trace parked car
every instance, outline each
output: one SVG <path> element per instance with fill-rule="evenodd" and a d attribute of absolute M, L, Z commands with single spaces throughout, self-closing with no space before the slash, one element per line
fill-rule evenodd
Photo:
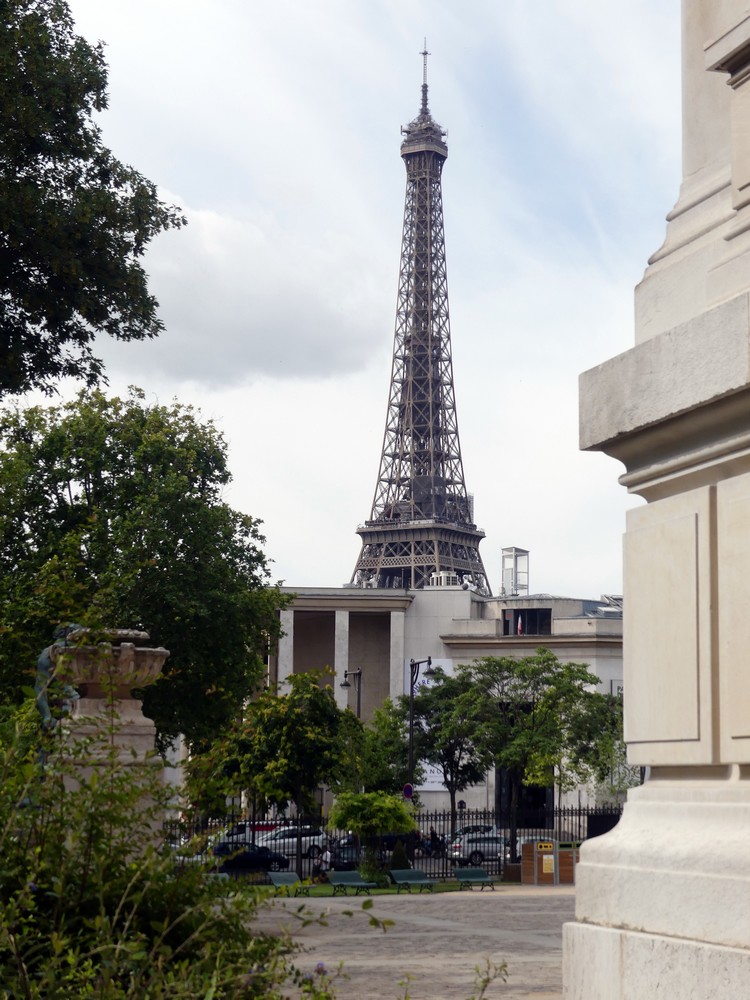
<path fill-rule="evenodd" d="M 259 839 L 264 837 L 274 829 L 273 825 L 266 823 L 259 823 L 255 824 L 248 820 L 238 820 L 227 829 L 226 835 L 220 839 L 238 839 L 250 842 L 258 842 Z"/>
<path fill-rule="evenodd" d="M 356 870 L 360 862 L 361 856 L 361 849 L 356 844 L 341 844 L 330 848 L 331 860 L 331 868 L 336 871 L 351 871 Z"/>
<path fill-rule="evenodd" d="M 506 836 L 496 834 L 475 832 L 462 835 L 453 839 L 451 843 L 448 856 L 451 863 L 461 866 L 470 865 L 474 867 L 481 866 L 486 859 L 495 859 L 499 857 L 505 860 L 509 860 L 509 845 Z"/>
<path fill-rule="evenodd" d="M 257 844 L 282 853 L 288 856 L 296 855 L 298 826 L 284 826 L 265 834 L 259 835 L 256 840 Z M 327 837 L 320 828 L 312 825 L 305 825 L 301 827 L 302 852 L 303 856 L 313 859 L 317 858 L 322 852 Z"/>
<path fill-rule="evenodd" d="M 281 853 L 271 850 L 267 847 L 254 844 L 250 842 L 233 839 L 226 841 L 222 841 L 212 846 L 207 852 L 207 856 L 215 860 L 214 870 L 224 873 L 237 873 L 255 871 L 279 871 L 288 869 L 290 863 L 288 857 Z"/>
<path fill-rule="evenodd" d="M 459 837 L 469 834 L 473 834 L 477 833 L 484 834 L 491 834 L 496 835 L 497 831 L 495 826 L 491 824 L 478 824 L 474 825 L 468 825 L 458 828 L 453 835 L 452 839 L 454 840 Z"/>

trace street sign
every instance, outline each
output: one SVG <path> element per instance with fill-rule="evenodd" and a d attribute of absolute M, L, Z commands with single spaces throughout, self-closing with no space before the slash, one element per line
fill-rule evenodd
<path fill-rule="evenodd" d="M 403 789 L 403 795 L 405 799 L 411 799 L 413 795 L 413 787 L 411 783 L 406 783 Z"/>

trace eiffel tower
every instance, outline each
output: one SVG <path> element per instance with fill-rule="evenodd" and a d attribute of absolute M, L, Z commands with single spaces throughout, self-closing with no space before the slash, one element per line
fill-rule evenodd
<path fill-rule="evenodd" d="M 418 589 L 438 582 L 465 583 L 483 595 L 491 594 L 478 546 L 485 534 L 473 523 L 473 499 L 466 489 L 459 440 L 453 381 L 441 185 L 441 171 L 447 156 L 446 133 L 434 120 L 428 108 L 427 53 L 425 44 L 420 112 L 402 131 L 401 153 L 407 176 L 391 383 L 380 466 L 370 518 L 357 529 L 363 545 L 350 583 L 363 587 Z"/>

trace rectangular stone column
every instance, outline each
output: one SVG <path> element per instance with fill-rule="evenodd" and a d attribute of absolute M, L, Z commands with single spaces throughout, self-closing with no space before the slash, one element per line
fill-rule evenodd
<path fill-rule="evenodd" d="M 348 704 L 349 689 L 342 688 L 341 684 L 344 680 L 344 674 L 349 668 L 349 611 L 336 609 L 335 614 L 334 660 L 334 672 L 335 676 L 333 682 L 336 702 L 339 708 L 344 709 Z"/>
<path fill-rule="evenodd" d="M 283 608 L 280 613 L 280 618 L 282 634 L 278 644 L 277 667 L 277 682 L 280 692 L 284 693 L 282 686 L 286 680 L 294 671 L 294 608 Z"/>
<path fill-rule="evenodd" d="M 624 546 L 624 707 L 629 762 L 650 767 L 650 781 L 629 793 L 621 821 L 613 831 L 584 844 L 576 874 L 576 922 L 564 928 L 564 995 L 567 1000 L 731 1000 L 750 996 L 750 876 L 741 856 L 750 836 L 750 652 L 750 250 L 750 99 L 745 91 L 750 74 L 750 19 L 743 0 L 683 0 L 684 109 L 684 179 L 680 200 L 670 216 L 665 245 L 653 258 L 637 293 L 636 347 L 581 376 L 581 447 L 605 452 L 625 464 L 621 483 L 648 502 L 628 514 Z"/>
<path fill-rule="evenodd" d="M 389 697 L 394 700 L 405 693 L 404 686 L 405 654 L 405 613 L 401 611 L 392 611 L 390 615 L 390 688 Z"/>

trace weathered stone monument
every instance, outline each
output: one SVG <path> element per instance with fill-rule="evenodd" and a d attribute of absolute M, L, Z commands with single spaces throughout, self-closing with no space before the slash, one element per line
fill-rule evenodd
<path fill-rule="evenodd" d="M 120 766 L 126 768 L 141 763 L 154 753 L 156 730 L 154 723 L 143 715 L 140 700 L 132 692 L 152 684 L 160 674 L 170 652 L 164 648 L 147 646 L 148 632 L 114 629 L 98 636 L 96 642 L 85 644 L 86 629 L 70 632 L 70 638 L 83 637 L 85 642 L 52 644 L 47 651 L 57 678 L 78 692 L 65 726 L 71 735 L 79 737 L 110 729 L 110 744 L 115 747 Z"/>
<path fill-rule="evenodd" d="M 581 376 L 581 447 L 605 452 L 625 463 L 621 483 L 648 502 L 629 513 L 625 538 L 625 732 L 631 764 L 650 766 L 650 780 L 631 792 L 618 828 L 584 846 L 577 874 L 577 920 L 564 931 L 565 1000 L 727 1000 L 750 996 L 750 871 L 746 858 L 750 832 L 750 12 L 746 0 L 683 0 L 683 181 L 676 206 L 669 214 L 665 244 L 652 258 L 636 294 L 635 347 Z"/>

